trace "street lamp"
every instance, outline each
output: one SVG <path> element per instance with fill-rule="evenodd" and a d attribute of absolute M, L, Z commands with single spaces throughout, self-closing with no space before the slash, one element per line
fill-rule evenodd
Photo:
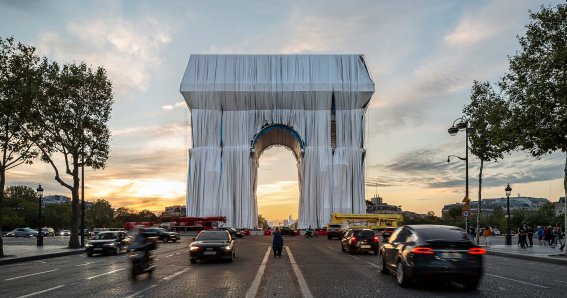
<path fill-rule="evenodd" d="M 42 223 L 42 216 L 41 216 L 43 189 L 41 186 L 41 184 L 38 185 L 37 191 L 39 198 L 39 205 L 38 224 L 38 234 L 36 238 L 37 238 L 37 246 L 43 246 L 43 242 Z"/>
<path fill-rule="evenodd" d="M 464 116 L 455 120 L 452 125 L 448 130 L 448 132 L 451 136 L 455 136 L 459 131 L 464 131 L 465 135 L 466 153 L 465 158 L 454 156 L 458 158 L 465 161 L 466 167 L 466 190 L 465 188 L 466 193 L 464 201 L 468 202 L 469 198 L 469 187 L 468 178 L 469 174 L 468 167 L 469 169 L 468 162 L 468 151 L 469 153 L 468 139 L 469 121 Z M 468 217 L 465 217 L 465 229 L 468 234 Z M 448 162 L 450 162 L 450 155 L 447 159 Z M 480 207 L 480 201 L 479 204 Z"/>
<path fill-rule="evenodd" d="M 512 244 L 510 224 L 510 209 L 509 198 L 511 194 L 512 188 L 511 189 L 509 182 L 505 190 L 507 198 L 507 232 L 505 238 L 505 243 L 506 245 L 510 245 Z"/>

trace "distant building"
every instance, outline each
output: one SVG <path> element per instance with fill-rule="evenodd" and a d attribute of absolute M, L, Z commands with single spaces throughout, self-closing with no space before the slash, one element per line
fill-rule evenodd
<path fill-rule="evenodd" d="M 555 216 L 563 216 L 565 213 L 565 197 L 560 197 L 559 201 L 554 203 L 555 207 Z"/>
<path fill-rule="evenodd" d="M 391 205 L 388 204 L 383 202 L 383 198 L 379 196 L 374 196 L 376 197 L 371 198 L 370 203 L 367 203 L 366 209 L 366 213 L 369 214 L 401 214 L 402 212 L 401 206 Z"/>
<path fill-rule="evenodd" d="M 549 200 L 544 198 L 539 198 L 519 196 L 517 197 L 510 197 L 510 211 L 516 211 L 520 210 L 529 211 L 535 211 L 545 204 L 550 202 Z M 481 209 L 481 216 L 490 216 L 495 209 L 500 208 L 505 211 L 507 210 L 507 198 L 503 197 L 504 198 L 490 198 L 482 200 Z M 443 206 L 442 212 L 442 216 L 447 216 L 450 209 L 454 207 L 461 206 L 464 204 L 462 203 L 455 203 Z M 470 201 L 470 210 L 469 212 L 470 216 L 476 215 L 478 208 L 478 201 Z"/>
<path fill-rule="evenodd" d="M 68 197 L 61 195 L 51 195 L 43 197 L 42 198 L 42 203 L 43 207 L 44 207 L 51 204 L 64 204 L 72 202 L 70 201 L 72 200 Z"/>

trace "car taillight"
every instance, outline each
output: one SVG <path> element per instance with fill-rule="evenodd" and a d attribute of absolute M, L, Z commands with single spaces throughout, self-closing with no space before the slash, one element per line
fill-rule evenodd
<path fill-rule="evenodd" d="M 486 250 L 482 248 L 471 248 L 468 250 L 468 254 L 475 255 L 482 255 L 486 254 Z"/>
<path fill-rule="evenodd" d="M 411 252 L 415 254 L 422 254 L 433 255 L 434 253 L 433 249 L 428 247 L 416 247 L 412 249 Z"/>
<path fill-rule="evenodd" d="M 378 236 L 374 236 L 373 238 L 373 242 L 376 243 L 380 242 L 379 241 Z"/>
<path fill-rule="evenodd" d="M 357 238 L 353 236 L 352 238 L 351 236 L 351 242 L 354 243 L 355 243 L 359 240 Z"/>
<path fill-rule="evenodd" d="M 338 232 L 341 233 L 342 231 L 342 229 L 338 229 Z"/>

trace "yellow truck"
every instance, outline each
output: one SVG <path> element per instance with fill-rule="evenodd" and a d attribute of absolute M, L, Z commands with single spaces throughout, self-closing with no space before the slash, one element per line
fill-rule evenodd
<path fill-rule="evenodd" d="M 331 216 L 331 223 L 336 224 L 342 224 L 347 226 L 350 228 L 366 228 L 378 230 L 388 227 L 398 227 L 403 220 L 403 216 L 400 214 L 349 214 L 333 213 Z"/>

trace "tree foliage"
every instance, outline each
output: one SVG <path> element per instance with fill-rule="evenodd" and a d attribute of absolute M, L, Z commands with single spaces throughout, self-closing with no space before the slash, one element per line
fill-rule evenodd
<path fill-rule="evenodd" d="M 87 211 L 86 209 L 85 218 L 88 226 L 95 227 L 110 227 L 113 225 L 114 215 L 114 211 L 109 202 L 105 200 L 97 200 Z"/>

